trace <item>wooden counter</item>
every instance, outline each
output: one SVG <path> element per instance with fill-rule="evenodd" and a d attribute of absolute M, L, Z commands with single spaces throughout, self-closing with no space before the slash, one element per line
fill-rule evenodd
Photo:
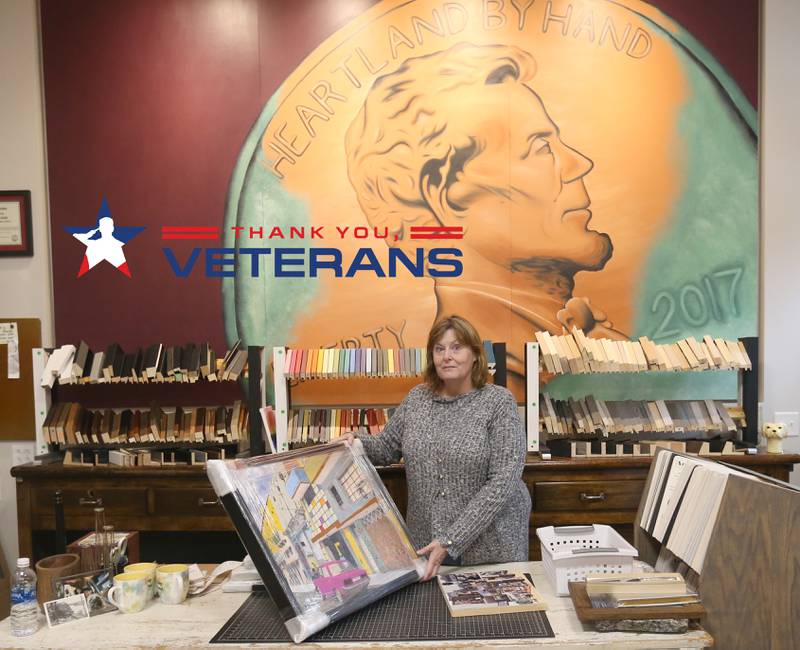
<path fill-rule="evenodd" d="M 51 464 L 42 466 L 28 465 L 13 467 L 10 473 L 17 479 L 17 506 L 20 555 L 35 558 L 34 534 L 54 530 L 53 492 L 59 488 L 63 492 L 66 526 L 69 531 L 87 531 L 94 527 L 93 509 L 100 497 L 108 520 L 119 530 L 139 530 L 144 540 L 149 532 L 228 532 L 233 540 L 233 527 L 219 504 L 202 467 L 148 468 L 76 467 Z M 541 559 L 535 527 L 596 523 L 613 525 L 632 542 L 632 526 L 651 461 L 650 457 L 567 459 L 542 460 L 532 455 L 526 464 L 523 477 L 533 500 L 530 530 L 530 559 Z M 775 455 L 759 454 L 711 457 L 785 480 L 800 456 L 791 454 Z M 405 512 L 407 501 L 404 467 L 400 465 L 377 469 L 401 512 Z"/>
<path fill-rule="evenodd" d="M 19 638 L 10 636 L 8 619 L 0 623 L 0 648 L 49 648 L 59 650 L 98 650 L 112 647 L 118 650 L 130 650 L 136 648 L 208 647 L 208 642 L 248 596 L 242 593 L 224 593 L 218 589 L 204 596 L 192 598 L 180 605 L 166 605 L 153 601 L 141 612 L 129 615 L 115 612 L 49 629 L 43 619 L 44 627 L 31 636 Z M 441 649 L 492 648 L 528 648 L 532 646 L 576 650 L 587 647 L 631 649 L 690 648 L 710 647 L 713 643 L 711 636 L 702 629 L 691 630 L 684 634 L 599 633 L 584 627 L 577 618 L 570 599 L 555 596 L 552 587 L 542 571 L 541 562 L 507 564 L 481 568 L 506 568 L 531 572 L 538 590 L 548 604 L 547 616 L 555 634 L 555 638 L 416 642 L 318 643 L 303 642 L 302 647 L 320 650 L 337 650 L 341 648 Z M 287 643 L 261 646 L 276 650 L 296 649 L 298 645 Z M 224 644 L 223 648 L 255 647 L 251 645 Z"/>

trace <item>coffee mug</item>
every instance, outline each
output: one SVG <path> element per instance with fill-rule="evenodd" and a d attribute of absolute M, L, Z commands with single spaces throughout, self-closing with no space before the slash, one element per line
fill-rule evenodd
<path fill-rule="evenodd" d="M 135 613 L 141 611 L 145 606 L 149 598 L 149 575 L 144 572 L 125 572 L 114 577 L 114 584 L 107 592 L 106 598 L 123 613 Z"/>
<path fill-rule="evenodd" d="M 159 597 L 162 603 L 169 604 L 180 604 L 187 598 L 189 587 L 189 567 L 184 564 L 172 564 L 168 565 L 159 566 L 156 572 L 156 578 Z"/>
<path fill-rule="evenodd" d="M 156 575 L 157 563 L 151 562 L 143 562 L 141 563 L 130 564 L 124 567 L 124 573 L 144 573 L 148 575 L 148 591 L 150 599 L 154 598 L 156 591 L 156 586 L 155 581 Z"/>

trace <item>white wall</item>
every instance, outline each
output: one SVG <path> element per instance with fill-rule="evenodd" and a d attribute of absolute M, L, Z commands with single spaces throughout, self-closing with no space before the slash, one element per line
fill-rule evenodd
<path fill-rule="evenodd" d="M 762 42 L 762 273 L 763 402 L 765 419 L 772 419 L 774 411 L 800 411 L 800 308 L 800 206 L 794 192 L 800 183 L 800 91 L 794 63 L 797 57 L 796 35 L 800 29 L 800 3 L 795 0 L 765 0 Z M 0 258 L 0 317 L 37 317 L 42 320 L 43 344 L 53 345 L 53 332 L 44 143 L 37 0 L 0 0 L 0 133 L 0 188 L 32 190 L 35 257 L 18 259 Z M 15 487 L 9 473 L 11 462 L 11 443 L 0 443 L 0 542 L 10 562 L 17 554 Z M 800 453 L 800 437 L 789 440 L 786 448 Z M 793 480 L 800 483 L 800 471 L 794 473 Z"/>
<path fill-rule="evenodd" d="M 50 262 L 50 246 L 41 88 L 38 7 L 36 0 L 0 0 L 0 189 L 13 190 L 27 189 L 31 191 L 34 257 L 0 259 L 0 318 L 32 317 L 41 319 L 43 345 L 53 345 L 52 292 Z M 12 465 L 12 442 L 0 442 L 0 542 L 10 566 L 18 554 L 15 483 L 9 472 Z M 0 427 L 4 424 L 0 413 Z"/>
<path fill-rule="evenodd" d="M 800 202 L 795 194 L 800 191 L 800 95 L 796 65 L 798 54 L 797 33 L 800 28 L 800 3 L 796 0 L 765 0 L 762 39 L 762 94 L 761 135 L 762 157 L 762 322 L 763 416 L 765 421 L 771 421 L 776 411 L 800 411 L 800 274 Z M 784 449 L 800 454 L 800 437 L 786 440 Z M 800 485 L 800 470 L 795 470 L 791 481 Z"/>

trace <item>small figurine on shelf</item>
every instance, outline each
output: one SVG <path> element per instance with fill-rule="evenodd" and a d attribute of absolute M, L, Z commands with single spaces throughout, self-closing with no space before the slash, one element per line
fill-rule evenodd
<path fill-rule="evenodd" d="M 764 423 L 762 433 L 767 441 L 767 453 L 778 454 L 783 454 L 782 441 L 787 435 L 787 428 L 785 423 L 779 423 Z"/>

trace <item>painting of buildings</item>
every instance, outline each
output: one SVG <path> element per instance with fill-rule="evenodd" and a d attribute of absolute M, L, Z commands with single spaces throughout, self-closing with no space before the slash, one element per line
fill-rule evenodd
<path fill-rule="evenodd" d="M 410 543 L 404 526 L 379 479 L 362 455 L 339 443 L 276 456 L 271 462 L 247 465 L 247 494 L 254 520 L 260 522 L 260 535 L 298 604 L 328 612 L 344 606 L 374 601 L 376 589 L 385 592 L 398 578 L 406 582 L 410 573 L 416 574 L 417 555 Z"/>

